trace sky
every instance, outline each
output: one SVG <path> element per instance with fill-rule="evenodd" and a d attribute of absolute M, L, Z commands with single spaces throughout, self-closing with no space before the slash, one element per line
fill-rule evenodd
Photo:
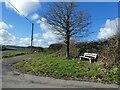
<path fill-rule="evenodd" d="M 40 2 L 37 0 L 28 0 L 32 2 L 25 2 L 22 0 L 16 1 L 18 0 L 10 0 L 11 3 L 19 12 L 14 9 L 8 2 L 2 2 L 2 19 L 0 22 L 0 44 L 5 45 L 27 46 L 30 46 L 31 30 L 31 23 L 34 23 L 34 41 L 33 39 L 34 46 L 47 47 L 49 47 L 50 44 L 57 43 L 61 42 L 63 40 L 59 40 L 60 36 L 56 35 L 49 27 L 49 25 L 46 21 L 46 20 L 43 16 L 49 9 L 48 4 L 51 2 Z M 116 2 L 77 2 L 79 8 L 84 11 L 88 12 L 91 17 L 90 19 L 91 25 L 89 26 L 89 30 L 93 32 L 94 32 L 87 37 L 82 39 L 79 39 L 79 41 L 95 41 L 109 38 L 110 37 L 111 37 L 117 33 L 117 28 L 116 28 L 118 24 L 117 23 L 119 19 L 118 16 L 118 3 Z M 24 17 L 24 16 L 28 18 L 29 20 L 29 21 L 25 18 Z"/>

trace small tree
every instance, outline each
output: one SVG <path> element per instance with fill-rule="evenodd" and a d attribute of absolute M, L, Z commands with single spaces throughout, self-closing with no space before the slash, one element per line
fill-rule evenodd
<path fill-rule="evenodd" d="M 57 34 L 62 35 L 64 38 L 64 40 L 66 44 L 66 55 L 69 59 L 70 54 L 69 56 L 70 40 L 70 38 L 78 36 L 82 37 L 85 36 L 87 31 L 88 31 L 87 27 L 90 23 L 89 22 L 89 15 L 85 12 L 80 10 L 78 7 L 77 3 L 71 2 L 61 2 L 59 3 L 55 3 L 51 5 L 49 11 L 45 14 L 45 18 L 46 18 L 48 24 L 50 24 L 54 29 L 56 33 L 57 31 Z"/>

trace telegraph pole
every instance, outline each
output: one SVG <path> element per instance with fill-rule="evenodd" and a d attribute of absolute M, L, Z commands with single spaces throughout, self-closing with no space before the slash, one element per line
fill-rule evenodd
<path fill-rule="evenodd" d="M 31 44 L 30 49 L 32 52 L 33 40 L 33 35 L 34 23 L 32 23 L 32 28 L 31 39 Z"/>
<path fill-rule="evenodd" d="M 20 13 L 18 14 L 21 14 L 28 22 L 32 24 L 32 30 L 31 39 L 31 43 L 30 50 L 32 51 L 33 38 L 33 35 L 34 23 L 33 23 L 23 14 L 13 5 L 11 3 L 9 0 L 5 0 L 18 12 Z"/>

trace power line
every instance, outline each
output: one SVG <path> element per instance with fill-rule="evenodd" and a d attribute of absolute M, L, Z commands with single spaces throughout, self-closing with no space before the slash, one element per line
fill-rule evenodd
<path fill-rule="evenodd" d="M 15 7 L 14 8 L 14 4 L 13 6 L 8 0 L 6 0 L 15 10 L 25 18 L 28 22 L 32 24 L 32 28 L 31 39 L 31 44 L 30 48 L 31 52 L 32 50 L 33 44 L 32 46 L 33 42 L 33 35 L 34 23 L 33 23 L 23 14 Z"/>
<path fill-rule="evenodd" d="M 31 23 L 33 23 L 23 14 L 13 5 L 7 0 L 6 0 L 16 11 L 22 15 L 25 19 Z"/>

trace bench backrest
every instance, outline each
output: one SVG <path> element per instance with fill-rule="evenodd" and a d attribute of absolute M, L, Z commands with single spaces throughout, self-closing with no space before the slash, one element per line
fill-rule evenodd
<path fill-rule="evenodd" d="M 93 57 L 95 60 L 97 58 L 97 54 L 95 53 L 84 53 L 84 57 Z"/>

